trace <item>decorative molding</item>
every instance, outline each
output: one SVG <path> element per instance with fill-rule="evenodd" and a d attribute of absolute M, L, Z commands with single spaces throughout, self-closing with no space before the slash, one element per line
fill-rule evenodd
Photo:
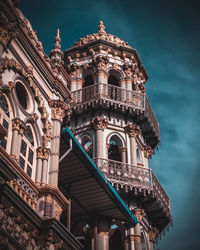
<path fill-rule="evenodd" d="M 47 147 L 51 139 L 51 125 L 48 119 L 49 115 L 45 107 L 43 98 L 42 97 L 37 86 L 35 84 L 33 80 L 33 70 L 32 66 L 27 66 L 27 67 L 26 71 L 14 58 L 10 59 L 7 57 L 5 57 L 1 59 L 0 68 L 0 89 L 2 89 L 2 74 L 6 69 L 11 70 L 12 70 L 16 73 L 18 73 L 27 80 L 34 96 L 34 98 L 38 104 L 38 109 L 41 114 L 41 120 L 43 124 L 43 130 L 44 134 L 43 139 L 43 147 Z"/>
<path fill-rule="evenodd" d="M 70 108 L 70 106 L 64 103 L 62 99 L 58 99 L 60 100 L 49 100 L 49 105 L 51 109 L 51 119 L 54 120 L 58 120 L 62 122 L 63 119 L 66 113 L 67 114 L 69 112 Z"/>
<path fill-rule="evenodd" d="M 102 117 L 97 117 L 93 119 L 92 119 L 90 123 L 91 127 L 96 130 L 101 129 L 99 130 L 104 130 L 108 125 L 108 120 L 106 118 Z"/>
<path fill-rule="evenodd" d="M 37 159 L 43 159 L 48 160 L 50 152 L 50 149 L 48 148 L 39 147 L 39 149 L 38 147 L 36 151 L 37 155 Z"/>
<path fill-rule="evenodd" d="M 81 46 L 80 47 L 86 44 L 96 40 L 101 40 L 108 41 L 108 42 L 116 44 L 118 46 L 122 46 L 130 48 L 130 47 L 127 42 L 124 41 L 118 37 L 110 34 L 107 34 L 105 30 L 105 26 L 104 26 L 102 21 L 100 21 L 98 27 L 98 32 L 93 34 L 88 35 L 83 38 L 81 38 L 76 42 L 74 43 L 73 47 L 77 46 Z"/>

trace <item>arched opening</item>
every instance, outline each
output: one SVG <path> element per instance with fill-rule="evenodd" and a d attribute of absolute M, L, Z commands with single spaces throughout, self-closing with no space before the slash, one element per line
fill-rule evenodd
<path fill-rule="evenodd" d="M 5 150 L 8 152 L 9 152 L 10 144 L 10 142 L 9 144 L 12 135 L 11 130 L 11 118 L 12 120 L 11 114 L 11 110 L 6 96 L 3 93 L 0 98 L 0 124 L 1 128 L 0 133 L 0 146 Z"/>
<path fill-rule="evenodd" d="M 33 130 L 30 124 L 27 124 L 25 129 L 23 135 L 21 142 L 20 154 L 19 159 L 19 163 L 21 167 L 24 171 L 30 178 L 34 179 L 35 172 L 35 168 L 34 167 L 36 163 L 36 140 L 34 135 Z"/>
<path fill-rule="evenodd" d="M 118 161 L 122 162 L 122 156 L 120 152 L 119 151 L 121 147 L 122 149 L 123 144 L 121 139 L 116 135 L 112 135 L 109 140 L 108 158 L 108 159 L 116 161 Z"/>
<path fill-rule="evenodd" d="M 93 74 L 93 70 L 90 68 L 84 71 L 83 72 L 82 76 L 84 80 L 83 86 L 82 87 L 84 88 L 90 86 L 94 84 Z"/>
<path fill-rule="evenodd" d="M 84 149 L 91 158 L 93 157 L 93 147 L 92 140 L 89 135 L 83 135 L 81 138 L 81 144 Z"/>
<path fill-rule="evenodd" d="M 121 89 L 119 88 L 120 86 L 120 80 L 121 74 L 117 71 L 112 69 L 109 71 L 108 84 L 108 92 L 109 98 L 115 100 L 119 100 L 120 102 L 121 98 Z"/>

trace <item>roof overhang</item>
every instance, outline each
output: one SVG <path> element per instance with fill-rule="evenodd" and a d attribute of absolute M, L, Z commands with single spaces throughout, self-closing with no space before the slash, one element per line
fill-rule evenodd
<path fill-rule="evenodd" d="M 64 153 L 68 151 L 68 153 L 64 159 L 60 161 L 59 174 L 59 183 L 61 191 L 69 195 L 71 194 L 72 207 L 71 210 L 72 221 L 77 218 L 84 217 L 90 218 L 93 215 L 100 215 L 109 217 L 113 219 L 122 221 L 132 225 L 136 225 L 137 220 L 129 209 L 112 186 L 106 179 L 82 147 L 67 126 L 66 128 L 62 130 L 62 137 L 61 148 L 60 153 L 61 159 Z"/>

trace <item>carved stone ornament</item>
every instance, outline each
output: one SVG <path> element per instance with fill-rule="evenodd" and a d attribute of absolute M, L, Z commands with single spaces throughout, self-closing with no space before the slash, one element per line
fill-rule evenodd
<path fill-rule="evenodd" d="M 144 155 L 146 158 L 150 158 L 154 152 L 154 150 L 149 146 L 145 146 L 143 147 Z"/>
<path fill-rule="evenodd" d="M 80 68 L 77 63 L 75 63 L 68 65 L 67 70 L 67 71 L 71 78 L 75 78 L 80 77 Z"/>
<path fill-rule="evenodd" d="M 64 104 L 63 100 L 51 100 L 49 101 L 49 105 L 51 108 L 51 119 L 54 120 L 58 120 L 62 122 L 63 118 L 65 114 L 66 105 Z"/>
<path fill-rule="evenodd" d="M 15 37 L 15 28 L 16 24 L 14 23 L 9 22 L 5 16 L 1 11 L 0 13 L 0 43 L 3 44 L 4 48 L 5 49 L 6 49 L 11 40 Z"/>
<path fill-rule="evenodd" d="M 130 137 L 135 137 L 141 132 L 140 127 L 134 124 L 129 124 L 125 127 L 125 131 L 129 136 Z"/>
<path fill-rule="evenodd" d="M 101 40 L 99 39 L 106 41 L 116 44 L 117 46 L 121 46 L 130 47 L 127 42 L 126 42 L 118 37 L 111 34 L 106 33 L 105 28 L 102 21 L 100 21 L 98 27 L 98 32 L 96 33 L 91 34 L 79 39 L 77 42 L 75 42 L 73 46 L 82 46 L 87 43 L 91 42 L 95 40 Z"/>
<path fill-rule="evenodd" d="M 106 70 L 108 65 L 108 58 L 105 56 L 99 56 L 95 58 L 94 57 L 93 62 L 95 67 L 99 70 L 101 69 Z"/>
<path fill-rule="evenodd" d="M 134 208 L 132 212 L 133 212 L 134 215 L 139 222 L 141 222 L 144 216 L 146 216 L 146 215 L 143 209 L 135 208 Z"/>
<path fill-rule="evenodd" d="M 91 124 L 92 128 L 97 130 L 98 129 L 103 130 L 107 127 L 108 123 L 108 120 L 106 118 L 102 117 L 97 117 L 91 120 Z"/>
<path fill-rule="evenodd" d="M 48 160 L 48 158 L 50 153 L 50 149 L 41 147 L 39 147 L 39 149 L 38 147 L 36 151 L 37 153 L 37 158 Z"/>
<path fill-rule="evenodd" d="M 24 122 L 19 119 L 20 118 L 16 118 L 12 120 L 12 129 L 15 130 L 19 131 L 20 134 L 24 134 L 23 133 L 25 129 L 25 126 Z"/>

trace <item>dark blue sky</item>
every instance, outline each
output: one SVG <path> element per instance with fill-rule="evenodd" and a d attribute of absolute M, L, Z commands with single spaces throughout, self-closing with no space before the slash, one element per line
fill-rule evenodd
<path fill-rule="evenodd" d="M 128 1 L 124 0 L 102 1 L 86 1 L 82 0 L 67 1 L 61 0 L 57 1 L 53 0 L 33 1 L 21 0 L 20 7 L 24 14 L 30 21 L 40 40 L 47 54 L 51 50 L 56 30 L 59 26 L 63 50 L 70 46 L 80 37 L 96 32 L 99 20 L 103 20 L 107 32 L 119 36 L 137 50 L 144 65 L 149 75 L 149 79 L 146 83 L 147 94 L 160 126 L 161 144 L 150 162 L 150 166 L 153 170 L 170 197 L 174 226 L 166 234 L 155 248 L 163 250 L 195 250 L 200 249 L 200 217 L 199 213 L 200 199 L 200 149 L 199 145 L 200 141 L 199 125 L 200 117 L 200 55 L 199 51 L 200 39 L 200 10 L 199 1 L 169 0 L 146 0 Z"/>

